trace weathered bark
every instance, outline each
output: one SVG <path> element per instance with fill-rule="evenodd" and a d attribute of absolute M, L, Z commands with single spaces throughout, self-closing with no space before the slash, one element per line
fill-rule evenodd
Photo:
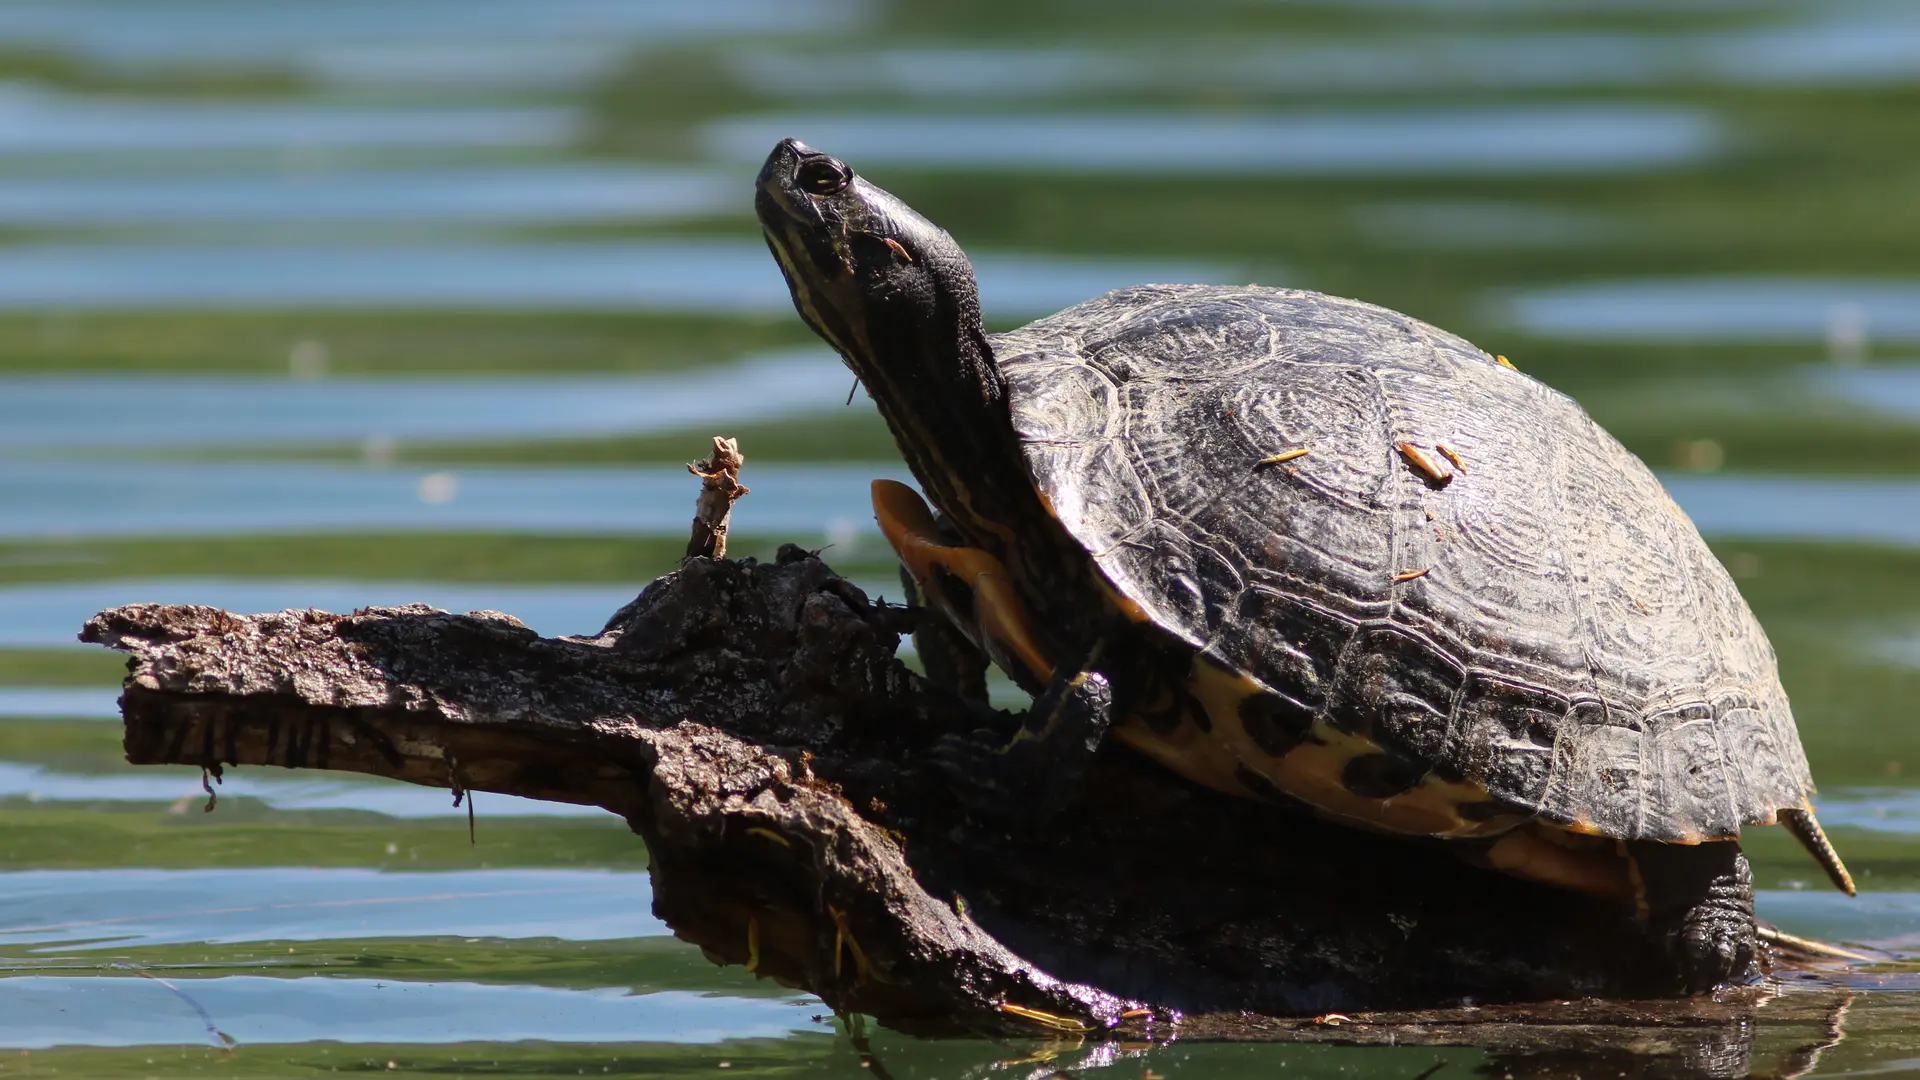
<path fill-rule="evenodd" d="M 620 610 L 599 637 L 544 639 L 502 613 L 450 614 L 423 607 L 237 616 L 210 607 L 134 605 L 96 615 L 81 637 L 132 653 L 123 705 L 130 762 L 337 768 L 424 784 L 602 806 L 624 817 L 649 845 L 657 914 L 719 962 L 751 964 L 757 972 L 905 1029 L 1201 1034 L 1401 1042 L 1475 1042 L 1520 1053 L 1540 1044 L 1656 1047 L 1648 1053 L 1725 1057 L 1764 995 L 1739 991 L 1724 1002 L 1490 1010 L 1463 1004 L 1660 994 L 1672 983 L 1667 962 L 1625 911 L 1467 866 L 1437 845 L 1369 835 L 1194 787 L 1116 747 L 1105 751 L 1078 807 L 1046 826 L 1009 830 L 972 822 L 926 751 L 941 734 L 1009 720 L 930 687 L 893 658 L 912 612 L 871 603 L 818 559 L 789 545 L 773 565 L 694 558 Z M 1262 1020 L 1244 1014 L 1311 1016 L 1336 1010 L 1354 1014 L 1353 1023 Z M 1359 1010 L 1454 1009 L 1364 1017 Z"/>

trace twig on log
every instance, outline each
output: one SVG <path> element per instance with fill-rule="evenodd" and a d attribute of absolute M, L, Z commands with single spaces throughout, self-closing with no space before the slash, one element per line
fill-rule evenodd
<path fill-rule="evenodd" d="M 727 536 L 732 505 L 751 490 L 738 482 L 738 475 L 744 461 L 736 439 L 713 436 L 710 456 L 705 460 L 687 464 L 688 470 L 703 480 L 685 558 L 724 558 L 727 550 Z"/>

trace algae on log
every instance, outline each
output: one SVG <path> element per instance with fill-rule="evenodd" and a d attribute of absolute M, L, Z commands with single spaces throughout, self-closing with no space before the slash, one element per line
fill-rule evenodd
<path fill-rule="evenodd" d="M 1078 803 L 1059 819 L 1024 830 L 972 821 L 927 752 L 943 733 L 1013 721 L 930 686 L 894 659 L 898 639 L 918 613 L 872 602 L 817 558 L 789 544 L 773 564 L 696 558 L 651 585 L 592 638 L 543 638 L 504 613 L 450 614 L 419 605 L 338 615 L 306 610 L 243 616 L 204 606 L 131 605 L 96 615 L 81 638 L 132 653 L 122 704 L 131 763 L 344 769 L 429 785 L 599 806 L 623 816 L 649 846 L 656 914 L 718 962 L 735 963 L 901 1029 L 1216 1034 L 1362 1041 L 1467 1042 L 1518 1049 L 1539 1035 L 1497 1036 L 1526 1012 L 1474 1009 L 1473 1003 L 1658 995 L 1673 983 L 1667 959 L 1626 913 L 1603 903 L 1470 867 L 1435 844 L 1366 834 L 1198 788 L 1118 747 L 1105 748 Z M 1743 1031 L 1762 994 L 1744 990 L 1723 1001 L 1615 1010 L 1695 1054 L 1686 1031 Z M 1447 1010 L 1334 1024 L 1249 1018 L 1398 1009 Z M 1611 1030 L 1547 1010 L 1548 1029 Z"/>

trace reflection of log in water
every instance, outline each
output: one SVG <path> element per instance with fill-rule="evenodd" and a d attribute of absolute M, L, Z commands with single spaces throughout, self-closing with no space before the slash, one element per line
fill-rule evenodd
<path fill-rule="evenodd" d="M 980 724 L 975 707 L 928 687 L 892 657 L 911 612 L 875 604 L 811 555 L 789 545 L 772 565 L 696 558 L 651 586 L 595 639 L 542 639 L 507 615 L 451 615 L 423 607 L 239 616 L 208 607 L 136 605 L 96 615 L 82 637 L 133 653 L 123 704 L 130 762 L 276 766 L 357 771 L 423 784 L 601 806 L 624 816 L 649 845 L 657 914 L 709 954 L 907 1030 L 1241 1037 L 1475 1045 L 1522 1057 L 1607 1050 L 1722 1072 L 1747 1061 L 1759 992 L 1734 993 L 1728 1001 L 1463 1009 L 1463 1003 L 1657 995 L 1672 973 L 1628 916 L 1599 903 L 1471 868 L 1432 846 L 1355 832 L 1198 789 L 1117 749 L 1105 753 L 1080 804 L 1048 827 L 1009 832 L 972 824 L 925 753 L 939 734 Z M 1767 1016 L 1805 1010 L 1812 994 L 1769 1003 Z M 1278 1016 L 1349 1015 L 1320 1022 L 1250 1019 L 1239 1010 Z M 1441 1010 L 1367 1016 L 1363 1010 Z"/>

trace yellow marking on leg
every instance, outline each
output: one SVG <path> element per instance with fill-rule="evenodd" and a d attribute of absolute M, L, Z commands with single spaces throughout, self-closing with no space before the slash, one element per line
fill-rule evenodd
<path fill-rule="evenodd" d="M 916 491 L 903 484 L 883 479 L 873 481 L 871 488 L 875 516 L 887 540 L 929 600 L 989 655 L 1010 654 L 1040 682 L 1051 680 L 1054 666 L 1038 644 L 1037 635 L 1003 562 L 979 548 L 949 545 L 940 535 L 931 512 Z M 937 585 L 936 567 L 945 570 L 970 588 L 974 597 L 974 625 L 967 625 L 963 614 L 949 609 Z"/>
<path fill-rule="evenodd" d="M 1615 841 L 1577 836 L 1535 821 L 1502 836 L 1477 859 L 1491 868 L 1531 880 L 1636 906 L 1641 902 L 1631 859 L 1624 857 Z"/>

